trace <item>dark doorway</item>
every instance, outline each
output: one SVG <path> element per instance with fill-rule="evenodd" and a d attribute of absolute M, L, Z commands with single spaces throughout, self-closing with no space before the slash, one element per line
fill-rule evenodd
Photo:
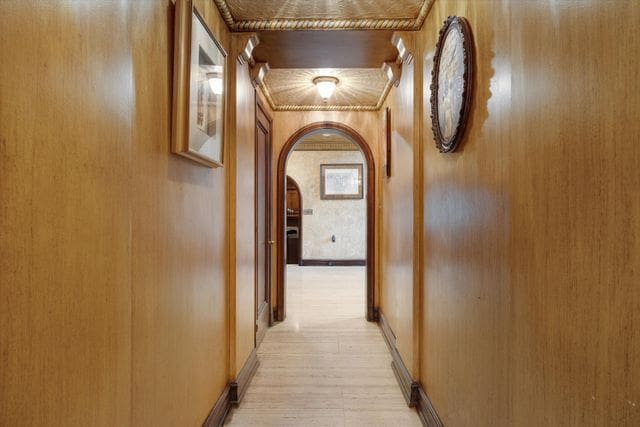
<path fill-rule="evenodd" d="M 286 192 L 286 260 L 287 264 L 301 264 L 302 250 L 302 220 L 303 216 L 302 203 L 302 195 L 299 186 L 293 178 L 287 175 Z"/>

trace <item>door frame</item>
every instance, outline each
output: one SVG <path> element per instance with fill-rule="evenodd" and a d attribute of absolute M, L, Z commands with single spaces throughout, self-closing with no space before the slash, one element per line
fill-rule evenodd
<path fill-rule="evenodd" d="M 254 332 L 254 346 L 258 344 L 257 336 L 258 330 L 258 274 L 259 270 L 258 261 L 259 242 L 257 238 L 258 210 L 258 186 L 263 185 L 265 189 L 265 241 L 268 248 L 264 248 L 265 252 L 265 263 L 264 270 L 266 286 L 265 287 L 268 314 L 267 319 L 268 327 L 273 324 L 272 295 L 272 236 L 271 232 L 272 210 L 272 185 L 271 181 L 272 171 L 272 142 L 273 119 L 255 91 L 255 128 L 259 126 L 264 127 L 259 120 L 259 114 L 261 114 L 268 120 L 268 146 L 264 149 L 265 157 L 265 182 L 262 183 L 258 182 L 257 166 L 259 161 L 258 156 L 258 134 L 256 130 L 254 137 L 255 145 L 254 156 L 255 166 L 254 181 L 255 185 L 254 206 L 254 226 L 256 231 L 255 252 L 254 256 L 255 264 L 254 291 L 254 321 L 255 325 Z"/>
<path fill-rule="evenodd" d="M 286 239 L 285 228 L 286 216 L 286 165 L 290 153 L 299 140 L 310 133 L 322 130 L 336 130 L 348 136 L 354 143 L 358 145 L 365 158 L 367 173 L 366 209 L 367 213 L 366 283 L 366 309 L 365 313 L 367 321 L 377 321 L 377 310 L 375 298 L 375 191 L 375 167 L 374 158 L 369 146 L 359 133 L 345 124 L 329 121 L 323 121 L 310 124 L 301 128 L 289 137 L 279 154 L 277 170 L 277 212 L 276 216 L 277 224 L 276 244 L 277 248 L 276 281 L 276 299 L 277 305 L 274 311 L 275 320 L 282 321 L 286 318 Z"/>
<path fill-rule="evenodd" d="M 298 250 L 299 252 L 298 265 L 302 266 L 302 260 L 303 236 L 302 232 L 303 226 L 303 204 L 302 193 L 298 184 L 293 178 L 288 175 L 285 176 L 286 184 L 288 184 L 288 180 L 291 180 L 291 183 L 295 186 L 298 193 L 299 201 L 300 205 L 300 209 L 298 225 L 299 230 L 298 231 Z M 285 206 L 286 204 L 286 188 L 285 190 Z M 285 234 L 285 242 L 287 242 L 286 237 L 286 231 Z M 285 246 L 288 246 L 288 243 L 285 243 Z M 285 225 L 285 231 L 286 229 L 286 223 Z"/>

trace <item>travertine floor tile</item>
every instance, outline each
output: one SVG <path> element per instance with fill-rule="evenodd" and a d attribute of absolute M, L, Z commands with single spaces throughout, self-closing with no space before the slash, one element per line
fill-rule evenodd
<path fill-rule="evenodd" d="M 298 427 L 302 426 L 325 427 L 344 426 L 344 411 L 341 409 L 298 409 L 294 408 L 278 409 L 246 409 L 232 411 L 228 419 L 228 424 L 236 426 L 266 426 L 264 427 L 294 426 Z"/>
<path fill-rule="evenodd" d="M 386 427 L 391 426 L 414 427 L 421 427 L 421 423 L 415 411 L 391 410 L 370 410 L 354 411 L 344 410 L 344 427 L 360 427 L 364 426 L 371 427 Z"/>
<path fill-rule="evenodd" d="M 225 423 L 235 426 L 418 426 L 420 422 L 416 412 L 406 405 L 390 365 L 391 357 L 378 326 L 365 320 L 365 267 L 306 267 L 290 266 L 287 273 L 287 320 L 268 330 L 258 353 L 260 365 L 239 407 L 234 409 Z"/>

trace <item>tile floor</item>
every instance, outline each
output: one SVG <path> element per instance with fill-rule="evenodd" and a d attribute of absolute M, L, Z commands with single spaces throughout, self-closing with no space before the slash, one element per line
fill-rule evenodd
<path fill-rule="evenodd" d="M 421 426 L 417 413 L 406 405 L 390 365 L 391 357 L 378 326 L 365 320 L 365 267 L 307 267 L 289 266 L 287 286 L 287 319 L 269 329 L 258 351 L 260 365 L 239 407 L 232 410 L 225 423 L 231 426 Z"/>

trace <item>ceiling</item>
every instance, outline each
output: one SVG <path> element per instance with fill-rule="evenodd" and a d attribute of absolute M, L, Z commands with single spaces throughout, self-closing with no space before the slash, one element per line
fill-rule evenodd
<path fill-rule="evenodd" d="M 251 54 L 255 62 L 268 64 L 259 83 L 272 109 L 278 111 L 352 110 L 359 111 L 377 110 L 381 107 L 392 85 L 391 77 L 383 68 L 384 64 L 395 63 L 399 55 L 398 49 L 391 42 L 394 30 L 418 30 L 434 0 L 214 0 L 229 28 L 235 32 L 255 32 L 259 41 Z M 315 76 L 336 76 L 340 82 L 329 102 L 323 102 L 313 83 Z"/>
<path fill-rule="evenodd" d="M 257 62 L 268 62 L 271 68 L 379 68 L 383 62 L 395 60 L 398 54 L 397 50 L 390 42 L 393 32 L 389 31 L 263 31 L 258 33 L 259 43 L 253 52 L 253 56 Z"/>
<path fill-rule="evenodd" d="M 422 26 L 430 5 L 431 0 L 260 0 L 214 0 L 231 31 L 287 30 L 298 29 L 306 30 L 313 29 L 324 29 L 415 30 Z"/>
<path fill-rule="evenodd" d="M 276 110 L 377 110 L 382 104 L 391 85 L 385 73 L 379 68 L 366 69 L 362 68 L 346 69 L 271 69 L 265 76 L 263 91 L 270 103 L 276 106 Z M 330 101 L 326 104 L 319 95 L 313 82 L 314 77 L 325 75 L 337 77 L 340 81 Z"/>
<path fill-rule="evenodd" d="M 332 131 L 328 130 L 324 132 L 313 133 L 305 137 L 294 146 L 294 151 L 360 151 L 359 146 L 340 133 L 336 133 Z"/>

